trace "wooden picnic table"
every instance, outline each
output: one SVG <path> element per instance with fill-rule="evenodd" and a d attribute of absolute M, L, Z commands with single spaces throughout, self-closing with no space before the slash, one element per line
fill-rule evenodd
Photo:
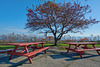
<path fill-rule="evenodd" d="M 79 53 L 79 54 L 82 59 L 82 53 L 83 55 L 84 51 L 89 51 L 93 50 L 97 51 L 97 52 L 100 56 L 99 50 L 100 52 L 100 48 L 96 48 L 95 45 L 97 43 L 91 42 L 67 42 L 64 44 L 69 44 L 69 47 L 65 47 L 65 48 L 67 51 L 68 54 L 69 50 Z M 89 46 L 88 48 L 88 45 L 92 45 L 91 49 Z M 79 49 L 80 46 L 81 49 Z M 82 45 L 84 46 L 81 46 Z"/>
<path fill-rule="evenodd" d="M 50 48 L 48 47 L 44 47 L 43 43 L 44 45 L 44 42 L 35 42 L 31 43 L 8 43 L 5 45 L 14 45 L 15 47 L 13 51 L 9 51 L 6 53 L 11 54 L 10 58 L 8 59 L 10 59 L 14 56 L 12 55 L 24 56 L 28 57 L 30 63 L 32 63 L 31 57 L 32 57 L 36 56 L 34 55 L 42 51 L 44 51 L 46 54 L 46 50 Z M 17 51 L 18 47 L 22 47 L 24 48 L 20 50 L 23 50 L 19 52 Z M 28 48 L 32 48 L 33 50 L 30 52 L 29 52 Z M 38 47 L 37 44 L 41 44 L 42 46 L 43 47 Z M 36 49 L 38 50 L 35 50 Z"/>

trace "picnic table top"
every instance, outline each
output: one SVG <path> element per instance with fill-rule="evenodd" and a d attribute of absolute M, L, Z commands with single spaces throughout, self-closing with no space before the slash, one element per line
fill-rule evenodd
<path fill-rule="evenodd" d="M 30 45 L 34 44 L 32 45 L 39 44 L 44 44 L 44 42 L 33 42 L 29 43 L 8 43 L 5 45 L 9 45 L 20 46 L 24 46 Z"/>
<path fill-rule="evenodd" d="M 88 44 L 86 45 L 91 44 L 97 44 L 94 42 L 65 42 L 65 44 L 81 44 L 85 45 Z"/>

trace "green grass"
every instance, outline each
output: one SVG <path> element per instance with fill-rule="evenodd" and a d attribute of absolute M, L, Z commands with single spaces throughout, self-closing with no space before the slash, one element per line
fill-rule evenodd
<path fill-rule="evenodd" d="M 66 47 L 70 46 L 67 44 L 58 44 L 58 46 L 62 47 L 66 46 Z M 100 44 L 97 44 L 94 46 L 99 47 L 100 47 Z M 92 45 L 88 45 L 88 47 L 92 47 Z"/>
<path fill-rule="evenodd" d="M 12 45 L 11 45 L 0 45 L 0 50 L 5 49 L 12 49 L 16 47 Z M 44 47 L 51 46 L 53 46 L 53 44 L 44 44 Z M 39 47 L 41 47 L 41 44 L 36 45 Z"/>
<path fill-rule="evenodd" d="M 0 50 L 3 49 L 11 49 L 16 47 L 12 45 L 11 45 L 0 45 Z"/>
<path fill-rule="evenodd" d="M 12 49 L 16 46 L 10 45 L 0 45 L 0 50 L 5 49 Z M 70 45 L 66 44 L 59 44 L 57 45 L 60 49 L 60 47 L 68 47 Z M 45 47 L 49 46 L 53 46 L 53 44 L 44 44 Z M 97 44 L 94 46 L 99 47 L 100 47 L 100 44 Z M 38 47 L 41 47 L 41 44 L 38 44 Z M 88 47 L 92 47 L 92 45 L 88 45 Z"/>
<path fill-rule="evenodd" d="M 49 46 L 53 46 L 53 44 L 43 44 L 45 48 L 46 47 Z M 39 47 L 41 47 L 41 44 L 36 45 Z"/>

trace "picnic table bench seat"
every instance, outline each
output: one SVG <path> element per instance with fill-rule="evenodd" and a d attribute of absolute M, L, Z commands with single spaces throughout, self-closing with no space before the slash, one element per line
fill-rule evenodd
<path fill-rule="evenodd" d="M 76 51 L 90 51 L 95 50 L 96 51 L 100 51 L 100 48 L 93 48 L 89 49 L 81 49 Z"/>
<path fill-rule="evenodd" d="M 71 48 L 69 49 L 69 47 L 66 47 L 64 48 L 70 50 L 78 52 L 83 51 L 92 51 L 93 50 L 100 51 L 100 48 L 93 48 L 81 49 L 75 49 Z"/>
<path fill-rule="evenodd" d="M 11 54 L 21 56 L 31 57 L 38 53 L 46 50 L 50 48 L 49 47 L 45 47 L 31 52 L 30 53 L 26 53 L 14 52 L 8 52 L 8 54 Z"/>

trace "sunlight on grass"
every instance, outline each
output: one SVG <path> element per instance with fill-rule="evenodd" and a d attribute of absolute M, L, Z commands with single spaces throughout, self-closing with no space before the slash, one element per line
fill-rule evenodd
<path fill-rule="evenodd" d="M 10 45 L 0 45 L 0 50 L 3 49 L 11 49 L 15 47 L 16 46 Z"/>
<path fill-rule="evenodd" d="M 5 49 L 12 49 L 16 46 L 10 45 L 0 45 L 0 50 Z M 68 47 L 70 45 L 66 44 L 58 44 L 57 47 L 61 48 L 62 47 Z M 44 47 L 50 46 L 54 46 L 54 44 L 44 44 Z M 100 44 L 96 44 L 95 47 L 100 47 Z M 36 45 L 39 47 L 42 47 L 42 45 L 40 44 Z M 88 45 L 88 47 L 92 47 L 92 45 Z M 64 48 L 62 48 L 62 49 L 63 49 Z"/>

